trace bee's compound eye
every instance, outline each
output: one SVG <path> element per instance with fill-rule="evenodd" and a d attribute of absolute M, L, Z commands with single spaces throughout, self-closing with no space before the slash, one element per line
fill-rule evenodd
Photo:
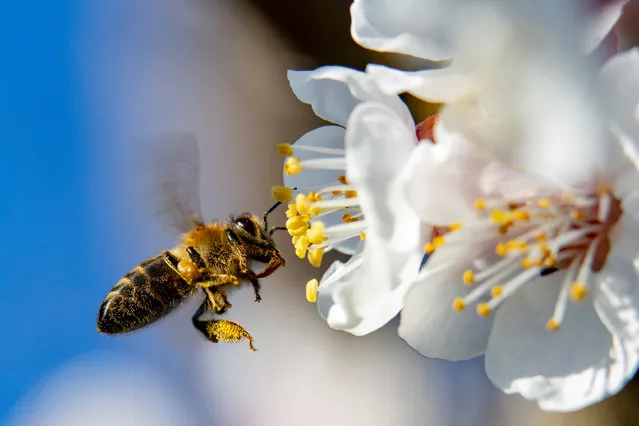
<path fill-rule="evenodd" d="M 235 223 L 241 227 L 250 234 L 252 235 L 256 235 L 257 233 L 257 228 L 255 222 L 251 219 L 253 218 L 245 217 L 240 217 L 235 219 Z"/>

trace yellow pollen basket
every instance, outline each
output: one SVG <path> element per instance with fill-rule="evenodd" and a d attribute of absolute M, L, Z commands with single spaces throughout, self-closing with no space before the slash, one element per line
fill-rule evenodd
<path fill-rule="evenodd" d="M 306 287 L 306 297 L 307 301 L 311 303 L 315 303 L 317 300 L 318 288 L 319 284 L 317 279 L 312 279 L 307 282 Z"/>
<path fill-rule="evenodd" d="M 290 143 L 281 143 L 276 145 L 276 149 L 278 153 L 284 157 L 288 157 L 294 155 L 294 151 Z"/>
<path fill-rule="evenodd" d="M 271 192 L 273 198 L 277 201 L 284 203 L 286 203 L 292 200 L 292 196 L 293 192 L 291 188 L 286 187 L 282 186 L 273 186 Z"/>
<path fill-rule="evenodd" d="M 284 173 L 287 175 L 293 175 L 297 174 L 303 170 L 303 167 L 302 167 L 299 159 L 294 157 L 288 157 L 285 163 L 284 169 Z"/>

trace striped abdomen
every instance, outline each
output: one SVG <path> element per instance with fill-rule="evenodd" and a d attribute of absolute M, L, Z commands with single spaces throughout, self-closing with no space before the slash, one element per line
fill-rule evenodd
<path fill-rule="evenodd" d="M 110 334 L 130 332 L 143 327 L 159 319 L 167 314 L 185 298 L 193 292 L 193 288 L 172 269 L 165 261 L 162 255 L 160 255 L 145 261 L 127 273 L 111 290 L 100 307 L 97 320 L 97 328 L 100 332 Z"/>

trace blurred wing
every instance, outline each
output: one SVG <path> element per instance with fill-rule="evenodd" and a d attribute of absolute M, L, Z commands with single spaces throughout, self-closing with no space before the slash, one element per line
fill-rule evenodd
<path fill-rule="evenodd" d="M 151 162 L 150 166 L 153 191 L 155 200 L 155 216 L 165 225 L 180 233 L 192 230 L 194 226 L 203 223 L 201 211 L 199 190 L 200 170 L 200 161 L 198 143 L 196 138 L 193 134 L 184 132 L 166 132 L 154 138 L 149 147 Z"/>

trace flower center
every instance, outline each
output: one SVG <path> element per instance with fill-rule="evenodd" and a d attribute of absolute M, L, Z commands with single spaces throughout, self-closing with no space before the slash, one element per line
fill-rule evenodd
<path fill-rule="evenodd" d="M 563 320 L 569 299 L 578 303 L 588 296 L 592 272 L 599 272 L 604 266 L 611 246 L 609 235 L 611 229 L 619 220 L 622 214 L 621 202 L 607 186 L 601 186 L 595 193 L 573 193 L 558 197 L 515 200 L 496 200 L 480 199 L 475 201 L 475 208 L 480 214 L 481 219 L 474 223 L 466 225 L 461 223 L 434 229 L 432 241 L 425 246 L 426 253 L 433 253 L 446 244 L 446 238 L 466 227 L 481 229 L 493 228 L 497 237 L 490 237 L 490 241 L 496 241 L 494 252 L 474 261 L 473 267 L 463 273 L 462 280 L 465 285 L 476 287 L 467 295 L 452 302 L 455 311 L 462 311 L 474 303 L 479 316 L 488 316 L 512 294 L 525 284 L 539 277 L 561 270 L 567 270 L 552 317 L 547 321 L 547 329 L 552 332 L 558 330 Z"/>

